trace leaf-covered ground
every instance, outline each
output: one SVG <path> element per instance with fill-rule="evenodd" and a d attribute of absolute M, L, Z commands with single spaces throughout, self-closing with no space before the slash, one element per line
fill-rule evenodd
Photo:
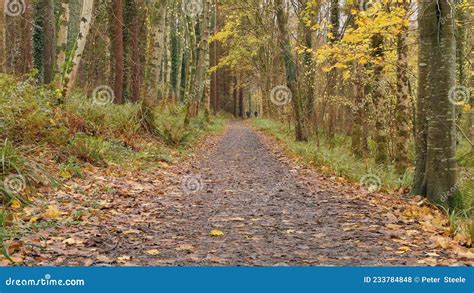
<path fill-rule="evenodd" d="M 401 195 L 373 193 L 339 178 L 323 177 L 311 169 L 300 166 L 285 156 L 275 140 L 253 130 L 241 122 L 233 122 L 223 134 L 212 136 L 204 142 L 193 158 L 173 166 L 165 165 L 155 171 L 138 173 L 90 168 L 85 179 L 70 179 L 67 188 L 51 197 L 49 209 L 39 214 L 32 207 L 28 216 L 34 226 L 18 240 L 9 241 L 9 248 L 13 258 L 27 265 L 142 265 L 149 266 L 186 265 L 324 265 L 473 265 L 473 252 L 446 236 L 448 222 L 442 214 L 418 198 L 405 198 Z"/>

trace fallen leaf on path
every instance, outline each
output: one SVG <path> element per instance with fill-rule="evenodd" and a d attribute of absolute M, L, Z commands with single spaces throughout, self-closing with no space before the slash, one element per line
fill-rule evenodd
<path fill-rule="evenodd" d="M 13 199 L 11 203 L 11 207 L 14 209 L 17 209 L 21 207 L 21 202 L 17 199 Z"/>
<path fill-rule="evenodd" d="M 82 241 L 78 240 L 75 239 L 71 237 L 72 238 L 68 238 L 62 241 L 64 244 L 71 245 L 84 243 Z"/>
<path fill-rule="evenodd" d="M 210 233 L 211 236 L 216 237 L 223 236 L 224 234 L 225 233 L 220 230 L 212 230 Z"/>
<path fill-rule="evenodd" d="M 122 262 L 131 260 L 131 256 L 125 255 L 121 256 L 120 255 L 117 259 L 117 260 Z"/>
<path fill-rule="evenodd" d="M 436 236 L 434 240 L 434 244 L 435 248 L 439 248 L 446 249 L 451 246 L 450 240 L 447 238 L 440 236 Z"/>
<path fill-rule="evenodd" d="M 46 210 L 43 214 L 43 218 L 48 219 L 56 219 L 60 217 L 62 213 L 61 213 L 56 205 L 49 205 Z"/>
<path fill-rule="evenodd" d="M 111 263 L 112 261 L 108 256 L 104 255 L 98 255 L 97 258 L 98 261 L 106 263 Z"/>
<path fill-rule="evenodd" d="M 127 235 L 130 234 L 137 234 L 141 232 L 137 230 L 126 230 L 128 231 L 125 231 L 122 233 Z"/>
<path fill-rule="evenodd" d="M 161 252 L 157 249 L 150 249 L 152 250 L 148 250 L 145 252 L 149 255 L 155 256 L 160 254 Z"/>

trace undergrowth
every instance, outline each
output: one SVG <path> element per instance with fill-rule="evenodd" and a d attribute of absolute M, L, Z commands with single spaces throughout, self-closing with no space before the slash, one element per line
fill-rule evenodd
<path fill-rule="evenodd" d="M 160 162 L 172 162 L 187 151 L 198 138 L 207 132 L 222 130 L 226 117 L 217 117 L 207 124 L 202 113 L 188 126 L 184 126 L 185 107 L 180 105 L 157 104 L 152 106 L 146 106 L 140 103 L 112 104 L 96 104 L 91 97 L 77 92 L 59 104 L 59 92 L 51 87 L 36 85 L 33 77 L 25 77 L 21 80 L 5 75 L 0 75 L 0 194 L 1 198 L 0 215 L 0 243 L 6 238 L 6 229 L 9 224 L 5 220 L 13 210 L 29 204 L 29 196 L 35 193 L 35 187 L 57 183 L 56 179 L 84 178 L 82 169 L 88 164 L 104 168 L 112 164 L 125 168 L 151 168 L 158 167 Z M 10 179 L 17 179 L 9 188 L 6 182 Z"/>

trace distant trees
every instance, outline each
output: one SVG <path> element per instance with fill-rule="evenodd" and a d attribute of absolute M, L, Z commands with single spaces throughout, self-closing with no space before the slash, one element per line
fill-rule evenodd
<path fill-rule="evenodd" d="M 66 97 L 75 89 L 90 93 L 100 85 L 112 88 L 116 103 L 136 102 L 180 104 L 187 110 L 186 123 L 190 123 L 203 110 L 207 117 L 222 110 L 241 117 L 252 109 L 264 117 L 277 119 L 291 126 L 298 141 L 310 140 L 314 135 L 319 145 L 320 135 L 331 144 L 347 140 L 355 157 L 366 158 L 372 154 L 379 165 L 394 165 L 400 174 L 409 174 L 415 164 L 415 181 L 413 192 L 440 201 L 456 184 L 456 127 L 465 129 L 461 136 L 472 139 L 473 102 L 465 91 L 457 96 L 456 89 L 460 87 L 461 91 L 469 86 L 470 42 L 468 3 L 462 0 L 423 1 L 416 5 L 414 0 L 383 1 L 291 0 L 150 0 L 85 0 L 81 1 L 53 0 L 20 1 L 19 9 L 10 11 L 7 0 L 2 0 L 0 23 L 0 70 L 20 77 L 36 69 L 38 81 L 57 86 Z M 415 142 L 416 163 L 411 162 L 411 142 Z M 419 18 L 416 25 L 413 14 Z"/>
<path fill-rule="evenodd" d="M 245 1 L 226 1 L 222 8 L 227 24 L 211 39 L 225 45 L 225 49 L 216 68 L 230 68 L 239 81 L 233 96 L 233 110 L 240 105 L 240 90 L 251 92 L 257 90 L 258 94 L 254 96 L 264 116 L 287 121 L 293 125 L 297 140 L 304 140 L 323 132 L 332 143 L 340 136 L 350 136 L 355 156 L 366 157 L 372 152 L 375 161 L 382 165 L 394 165 L 400 174 L 410 173 L 412 166 L 416 165 L 414 193 L 426 196 L 435 201 L 451 195 L 456 185 L 456 168 L 455 149 L 456 123 L 472 124 L 472 115 L 454 115 L 456 106 L 450 100 L 458 78 L 458 84 L 466 86 L 465 69 L 469 59 L 463 49 L 468 37 L 462 29 L 466 27 L 466 2 L 430 1 L 416 5 L 412 0 L 392 1 L 356 1 L 350 2 L 301 0 L 297 1 L 274 0 L 261 2 Z M 283 84 L 290 88 L 291 104 L 273 100 L 272 89 Z M 409 144 L 415 142 L 417 157 L 416 164 L 410 160 Z M 459 106 L 469 109 L 468 100 L 464 91 L 464 101 L 460 101 Z M 250 76 L 259 83 L 244 82 Z M 413 14 L 418 16 L 418 27 L 413 20 Z"/>

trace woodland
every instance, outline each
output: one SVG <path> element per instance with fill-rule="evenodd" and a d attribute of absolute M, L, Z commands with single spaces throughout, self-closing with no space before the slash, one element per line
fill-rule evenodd
<path fill-rule="evenodd" d="M 474 3 L 461 0 L 0 0 L 0 265 L 111 266 L 237 265 L 275 266 L 298 265 L 472 265 L 474 257 L 474 168 L 473 31 Z"/>

